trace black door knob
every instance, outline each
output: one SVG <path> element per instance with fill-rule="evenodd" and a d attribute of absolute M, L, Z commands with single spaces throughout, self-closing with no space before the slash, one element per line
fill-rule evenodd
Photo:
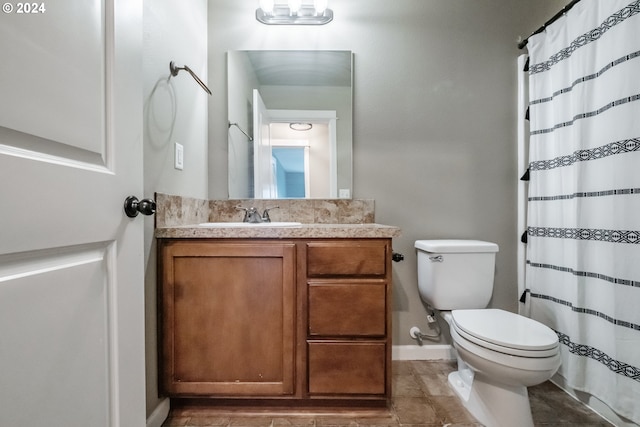
<path fill-rule="evenodd" d="M 125 199 L 124 206 L 124 210 L 126 215 L 131 218 L 136 217 L 140 212 L 144 215 L 153 215 L 156 211 L 156 204 L 154 200 L 146 198 L 139 201 L 136 196 L 130 196 Z"/>

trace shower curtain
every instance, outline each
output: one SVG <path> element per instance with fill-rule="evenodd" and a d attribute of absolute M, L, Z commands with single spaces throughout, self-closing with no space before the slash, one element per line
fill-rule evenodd
<path fill-rule="evenodd" d="M 587 392 L 601 400 L 622 416 L 640 424 L 640 0 L 582 0 L 543 32 L 529 38 L 529 164 L 530 176 L 528 202 L 526 284 L 529 292 L 531 317 L 551 327 L 559 337 L 562 359 L 559 373 L 569 387 Z"/>

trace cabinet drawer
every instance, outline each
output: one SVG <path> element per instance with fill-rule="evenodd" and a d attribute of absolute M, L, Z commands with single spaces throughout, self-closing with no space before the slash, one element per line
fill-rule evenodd
<path fill-rule="evenodd" d="M 387 266 L 387 246 L 384 242 L 376 241 L 340 241 L 338 242 L 311 242 L 307 244 L 307 273 L 309 277 L 338 276 L 385 276 Z"/>
<path fill-rule="evenodd" d="M 383 395 L 385 391 L 386 370 L 385 365 L 385 344 L 381 342 L 317 342 L 313 341 L 308 343 L 308 360 L 309 372 L 308 385 L 310 394 L 344 394 Z"/>
<path fill-rule="evenodd" d="M 384 336 L 386 331 L 386 283 L 318 283 L 310 282 L 308 296 L 309 336 Z"/>

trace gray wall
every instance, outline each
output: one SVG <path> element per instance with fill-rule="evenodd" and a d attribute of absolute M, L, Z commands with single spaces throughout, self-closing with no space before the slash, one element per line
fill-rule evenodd
<path fill-rule="evenodd" d="M 208 95 L 203 91 L 186 71 L 180 71 L 178 75 L 169 79 L 169 61 L 174 60 L 178 66 L 187 65 L 205 80 L 207 75 L 207 0 L 191 0 L 187 2 L 171 0 L 144 0 L 144 44 L 143 48 L 144 108 L 144 167 L 144 196 L 150 197 L 157 192 L 207 199 L 207 134 L 208 130 L 207 115 Z M 153 218 L 145 218 L 145 286 L 147 417 L 160 403 L 157 388 L 157 332 L 156 289 L 156 246 L 153 237 L 154 227 Z M 174 141 L 184 145 L 184 167 L 182 171 L 174 169 Z"/>
<path fill-rule="evenodd" d="M 516 57 L 523 52 L 516 47 L 517 36 L 526 37 L 566 4 L 568 0 L 335 0 L 329 3 L 335 14 L 334 21 L 325 26 L 314 27 L 264 26 L 254 19 L 257 1 L 210 0 L 209 5 L 209 81 L 214 92 L 209 104 L 209 198 L 227 198 L 227 141 L 226 54 L 227 50 L 284 49 L 329 49 L 352 50 L 355 54 L 354 103 L 354 197 L 376 199 L 376 222 L 402 227 L 402 236 L 394 240 L 394 249 L 405 254 L 405 262 L 394 265 L 394 345 L 414 344 L 407 333 L 412 325 L 426 329 L 425 312 L 417 292 L 416 259 L 413 244 L 416 239 L 465 238 L 489 240 L 500 244 L 492 306 L 517 311 L 516 264 L 516 247 L 521 230 L 516 230 L 516 189 L 520 171 L 516 170 Z"/>

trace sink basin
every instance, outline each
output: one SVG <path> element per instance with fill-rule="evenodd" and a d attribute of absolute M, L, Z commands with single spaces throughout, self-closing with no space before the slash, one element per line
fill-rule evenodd
<path fill-rule="evenodd" d="M 300 222 L 278 222 L 275 221 L 271 222 L 256 223 L 238 222 L 214 222 L 202 223 L 198 226 L 207 227 L 217 228 L 238 227 L 243 227 L 247 228 L 258 227 L 294 227 L 302 225 Z"/>

